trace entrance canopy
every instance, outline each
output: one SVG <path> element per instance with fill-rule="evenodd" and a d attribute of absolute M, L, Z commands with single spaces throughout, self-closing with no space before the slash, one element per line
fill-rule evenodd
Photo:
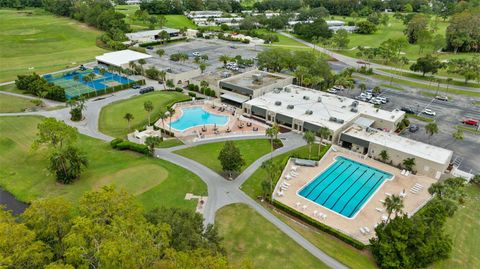
<path fill-rule="evenodd" d="M 237 103 L 242 104 L 250 99 L 249 97 L 240 95 L 233 94 L 227 93 L 225 93 L 220 96 L 223 99 L 229 100 Z"/>

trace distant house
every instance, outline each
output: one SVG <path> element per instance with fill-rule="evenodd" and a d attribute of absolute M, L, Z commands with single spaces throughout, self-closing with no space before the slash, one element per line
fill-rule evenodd
<path fill-rule="evenodd" d="M 211 11 L 205 10 L 207 11 L 192 11 L 188 13 L 187 12 L 187 17 L 191 19 L 204 18 L 217 18 L 222 16 L 224 12 L 220 11 Z"/>
<path fill-rule="evenodd" d="M 180 32 L 180 30 L 171 28 L 165 28 L 164 26 L 164 28 L 152 30 L 128 33 L 126 35 L 129 40 L 135 43 L 143 43 L 154 42 L 161 39 L 159 34 L 163 31 L 166 31 L 169 35 L 171 40 L 173 40 L 178 39 L 183 37 Z"/>
<path fill-rule="evenodd" d="M 137 5 L 141 4 L 142 0 L 128 0 L 124 2 L 128 5 Z"/>

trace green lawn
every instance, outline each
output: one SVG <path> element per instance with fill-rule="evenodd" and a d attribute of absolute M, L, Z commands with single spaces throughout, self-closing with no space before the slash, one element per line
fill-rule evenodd
<path fill-rule="evenodd" d="M 135 129 L 141 129 L 148 124 L 148 115 L 143 106 L 144 102 L 148 100 L 152 101 L 154 108 L 151 114 L 151 119 L 153 123 L 159 118 L 160 114 L 165 112 L 168 105 L 171 105 L 176 102 L 190 100 L 190 97 L 178 92 L 165 92 L 157 91 L 155 92 L 145 94 L 125 100 L 118 101 L 108 105 L 103 108 L 100 114 L 99 121 L 99 130 L 104 133 L 113 137 L 117 137 L 122 138 Z M 127 121 L 123 118 L 126 113 L 130 113 L 133 114 L 134 118 L 131 122 L 131 129 L 129 132 Z"/>
<path fill-rule="evenodd" d="M 434 118 L 427 117 L 414 114 L 407 114 L 406 117 L 409 118 L 413 118 L 418 120 L 421 121 L 429 123 L 434 121 Z"/>
<path fill-rule="evenodd" d="M 400 91 L 404 91 L 406 90 L 402 88 L 397 86 L 386 84 L 382 84 L 379 86 L 384 87 Z"/>
<path fill-rule="evenodd" d="M 480 130 L 475 129 L 477 128 L 472 127 L 468 127 L 464 125 L 460 125 L 456 126 L 456 129 L 471 133 L 476 134 L 480 134 Z"/>
<path fill-rule="evenodd" d="M 212 143 L 204 144 L 176 151 L 174 153 L 196 161 L 221 174 L 222 168 L 220 162 L 217 158 L 225 142 Z M 256 139 L 254 140 L 243 140 L 233 141 L 240 150 L 246 164 L 242 167 L 242 171 L 260 157 L 270 152 L 270 142 L 266 139 Z"/>
<path fill-rule="evenodd" d="M 94 57 L 106 51 L 96 46 L 96 38 L 101 32 L 85 25 L 64 17 L 54 16 L 40 9 L 28 9 L 19 11 L 15 10 L 5 9 L 0 11 L 0 60 L 0 82 L 7 81 L 15 79 L 17 74 L 25 74 L 33 72 L 44 73 L 63 69 L 69 67 L 77 66 L 82 63 L 93 60 Z"/>
<path fill-rule="evenodd" d="M 263 34 L 272 34 L 276 35 L 279 39 L 279 41 L 277 42 L 273 42 L 272 45 L 277 46 L 292 46 L 309 48 L 305 45 L 295 40 L 285 36 L 281 34 L 276 32 L 272 32 L 266 29 L 258 29 L 257 32 Z"/>
<path fill-rule="evenodd" d="M 229 262 L 234 266 L 244 263 L 250 263 L 252 268 L 273 269 L 280 268 L 284 269 L 295 268 L 329 268 L 300 246 L 290 238 L 247 205 L 238 204 L 234 204 L 221 208 L 216 215 L 216 223 L 218 227 L 220 235 L 224 238 L 223 244 L 226 249 Z"/>
<path fill-rule="evenodd" d="M 0 91 L 12 92 L 13 93 L 24 94 L 24 91 L 18 89 L 15 84 L 6 84 L 8 85 L 4 85 L 0 86 Z M 31 96 L 33 96 L 32 94 Z"/>
<path fill-rule="evenodd" d="M 453 240 L 453 250 L 449 259 L 435 264 L 432 268 L 437 269 L 451 269 L 449 268 L 461 269 L 480 268 L 480 211 L 479 207 L 480 197 L 480 188 L 476 185 L 470 185 L 467 189 L 467 194 L 466 203 L 460 206 L 458 210 L 453 217 L 447 220 L 446 230 L 451 236 Z"/>
<path fill-rule="evenodd" d="M 427 82 L 431 81 L 430 77 L 428 75 L 424 76 L 420 74 L 411 73 L 407 72 L 400 72 L 395 70 L 379 69 L 381 71 L 394 74 L 415 79 L 427 81 Z M 453 85 L 467 87 L 480 88 L 480 84 L 478 83 L 470 82 L 466 83 L 463 81 L 453 80 L 449 82 L 445 79 L 435 78 L 435 80 L 434 85 L 436 82 L 440 82 L 440 83 Z M 451 76 L 451 74 L 448 75 Z"/>
<path fill-rule="evenodd" d="M 119 12 L 124 14 L 127 16 L 125 20 L 131 26 L 133 30 L 148 30 L 148 22 L 141 21 L 139 20 L 135 20 L 133 17 L 136 10 L 140 10 L 138 5 L 118 5 L 114 8 Z M 174 28 L 178 29 L 186 27 L 192 29 L 196 29 L 197 27 L 193 22 L 183 15 L 163 15 L 166 19 L 165 27 Z"/>
<path fill-rule="evenodd" d="M 0 113 L 4 113 L 21 112 L 28 108 L 34 107 L 35 106 L 32 101 L 32 100 L 15 96 L 8 95 L 4 94 L 0 94 Z"/>
<path fill-rule="evenodd" d="M 169 148 L 182 145 L 185 144 L 182 141 L 176 138 L 171 138 L 173 139 L 168 139 L 163 141 L 160 145 L 157 146 L 157 148 Z"/>
<path fill-rule="evenodd" d="M 265 170 L 260 168 L 254 172 L 246 182 L 241 186 L 242 190 L 250 196 L 255 199 L 257 197 L 262 195 L 261 183 L 266 177 L 267 179 L 267 174 Z M 309 158 L 309 153 L 308 146 L 304 146 L 299 148 L 280 155 L 273 158 L 274 161 L 282 164 L 286 164 L 288 158 L 292 156 L 296 156 L 302 158 Z M 312 157 L 318 156 L 318 144 L 312 147 Z M 328 148 L 326 147 L 322 147 L 322 151 L 321 156 L 325 153 Z M 276 182 L 273 183 L 276 184 Z"/>
<path fill-rule="evenodd" d="M 37 131 L 36 126 L 42 119 L 38 117 L 0 117 L 0 162 L 2 167 L 0 171 L 0 186 L 13 194 L 20 200 L 28 202 L 40 197 L 55 196 L 63 196 L 72 201 L 77 201 L 85 191 L 99 188 L 105 185 L 113 185 L 126 190 L 137 196 L 147 210 L 159 206 L 173 206 L 194 209 L 197 202 L 184 200 L 185 194 L 189 192 L 196 194 L 207 194 L 206 185 L 195 175 L 189 171 L 165 161 L 148 157 L 135 153 L 112 150 L 109 144 L 80 134 L 78 145 L 87 155 L 90 163 L 87 169 L 78 181 L 70 185 L 57 184 L 53 175 L 46 169 L 48 162 L 46 150 L 31 151 L 30 147 Z"/>

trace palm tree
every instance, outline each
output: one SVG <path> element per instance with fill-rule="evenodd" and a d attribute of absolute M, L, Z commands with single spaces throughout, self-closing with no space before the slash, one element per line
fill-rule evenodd
<path fill-rule="evenodd" d="M 382 150 L 379 155 L 382 161 L 384 162 L 388 161 L 389 157 L 388 152 L 386 150 Z"/>
<path fill-rule="evenodd" d="M 163 132 L 165 128 L 164 127 L 164 122 L 167 117 L 168 117 L 167 113 L 161 113 L 160 116 L 160 118 L 162 122 L 162 126 L 161 133 Z"/>
<path fill-rule="evenodd" d="M 164 89 L 165 91 L 166 89 L 166 71 L 162 70 L 160 72 L 159 70 L 158 76 L 163 83 Z"/>
<path fill-rule="evenodd" d="M 219 61 L 223 62 L 224 66 L 225 67 L 227 63 L 230 59 L 231 58 L 227 55 L 223 55 L 219 56 Z"/>
<path fill-rule="evenodd" d="M 387 197 L 383 203 L 384 206 L 388 214 L 388 217 L 387 222 L 389 222 L 391 218 L 392 213 L 395 213 L 395 217 L 397 217 L 399 213 L 401 213 L 404 206 L 403 201 L 403 200 L 400 196 L 396 195 L 392 195 L 388 197 Z"/>
<path fill-rule="evenodd" d="M 425 130 L 426 132 L 429 136 L 429 144 L 431 140 L 431 138 L 433 135 L 438 133 L 439 131 L 438 125 L 434 122 L 433 122 L 431 123 L 430 123 L 425 126 Z"/>
<path fill-rule="evenodd" d="M 451 83 L 453 80 L 452 78 L 447 78 L 446 82 L 447 80 L 447 86 L 446 91 L 448 94 L 449 87 Z"/>
<path fill-rule="evenodd" d="M 359 86 L 361 90 L 361 91 L 365 91 L 367 87 L 365 83 L 361 83 Z"/>
<path fill-rule="evenodd" d="M 126 113 L 123 118 L 126 120 L 127 120 L 128 124 L 128 129 L 130 130 L 131 127 L 130 126 L 131 119 L 132 121 L 134 118 L 133 114 L 129 113 Z"/>
<path fill-rule="evenodd" d="M 294 73 L 297 78 L 298 82 L 298 85 L 303 86 L 303 78 L 309 73 L 309 69 L 308 68 L 303 66 L 299 66 L 295 71 Z"/>
<path fill-rule="evenodd" d="M 403 160 L 403 164 L 406 170 L 411 171 L 412 171 L 414 166 L 415 166 L 415 158 L 407 158 Z"/>
<path fill-rule="evenodd" d="M 273 123 L 272 127 L 266 129 L 265 134 L 270 138 L 271 148 L 271 159 L 273 156 L 272 157 L 273 150 L 273 142 L 274 138 L 277 139 L 277 136 L 279 132 L 279 128 L 277 124 L 275 123 Z"/>
<path fill-rule="evenodd" d="M 60 149 L 53 153 L 50 159 L 50 163 L 49 170 L 56 173 L 56 180 L 64 184 L 72 183 L 76 179 L 78 179 L 80 175 L 83 168 L 88 166 L 88 160 L 85 154 L 81 152 L 76 148 L 71 146 L 66 147 L 68 148 Z"/>
<path fill-rule="evenodd" d="M 150 151 L 151 156 L 152 155 L 154 154 L 155 146 L 159 145 L 163 140 L 163 138 L 162 137 L 154 136 L 150 136 L 145 139 L 145 145 L 147 145 Z"/>
<path fill-rule="evenodd" d="M 315 139 L 315 134 L 311 131 L 306 131 L 304 134 L 303 138 L 307 143 L 309 147 L 309 159 L 311 159 L 311 152 L 312 144 L 314 143 Z"/>
<path fill-rule="evenodd" d="M 170 107 L 167 112 L 168 112 L 169 120 L 169 131 L 171 135 L 171 124 L 172 118 L 175 113 L 175 109 Z"/>
<path fill-rule="evenodd" d="M 320 138 L 318 149 L 318 156 L 320 159 L 321 150 L 321 146 L 323 142 L 323 139 L 327 139 L 331 136 L 331 132 L 328 128 L 324 127 L 320 127 L 320 128 L 317 132 L 317 133 Z"/>
<path fill-rule="evenodd" d="M 152 112 L 154 108 L 153 103 L 149 100 L 144 102 L 144 110 L 147 112 L 148 116 L 148 125 L 151 125 L 151 112 Z"/>

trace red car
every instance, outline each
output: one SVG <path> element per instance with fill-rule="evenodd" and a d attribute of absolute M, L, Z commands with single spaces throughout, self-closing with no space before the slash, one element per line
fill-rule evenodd
<path fill-rule="evenodd" d="M 463 123 L 469 125 L 474 125 L 474 126 L 478 125 L 479 121 L 477 120 L 470 119 L 467 119 L 463 120 Z"/>

